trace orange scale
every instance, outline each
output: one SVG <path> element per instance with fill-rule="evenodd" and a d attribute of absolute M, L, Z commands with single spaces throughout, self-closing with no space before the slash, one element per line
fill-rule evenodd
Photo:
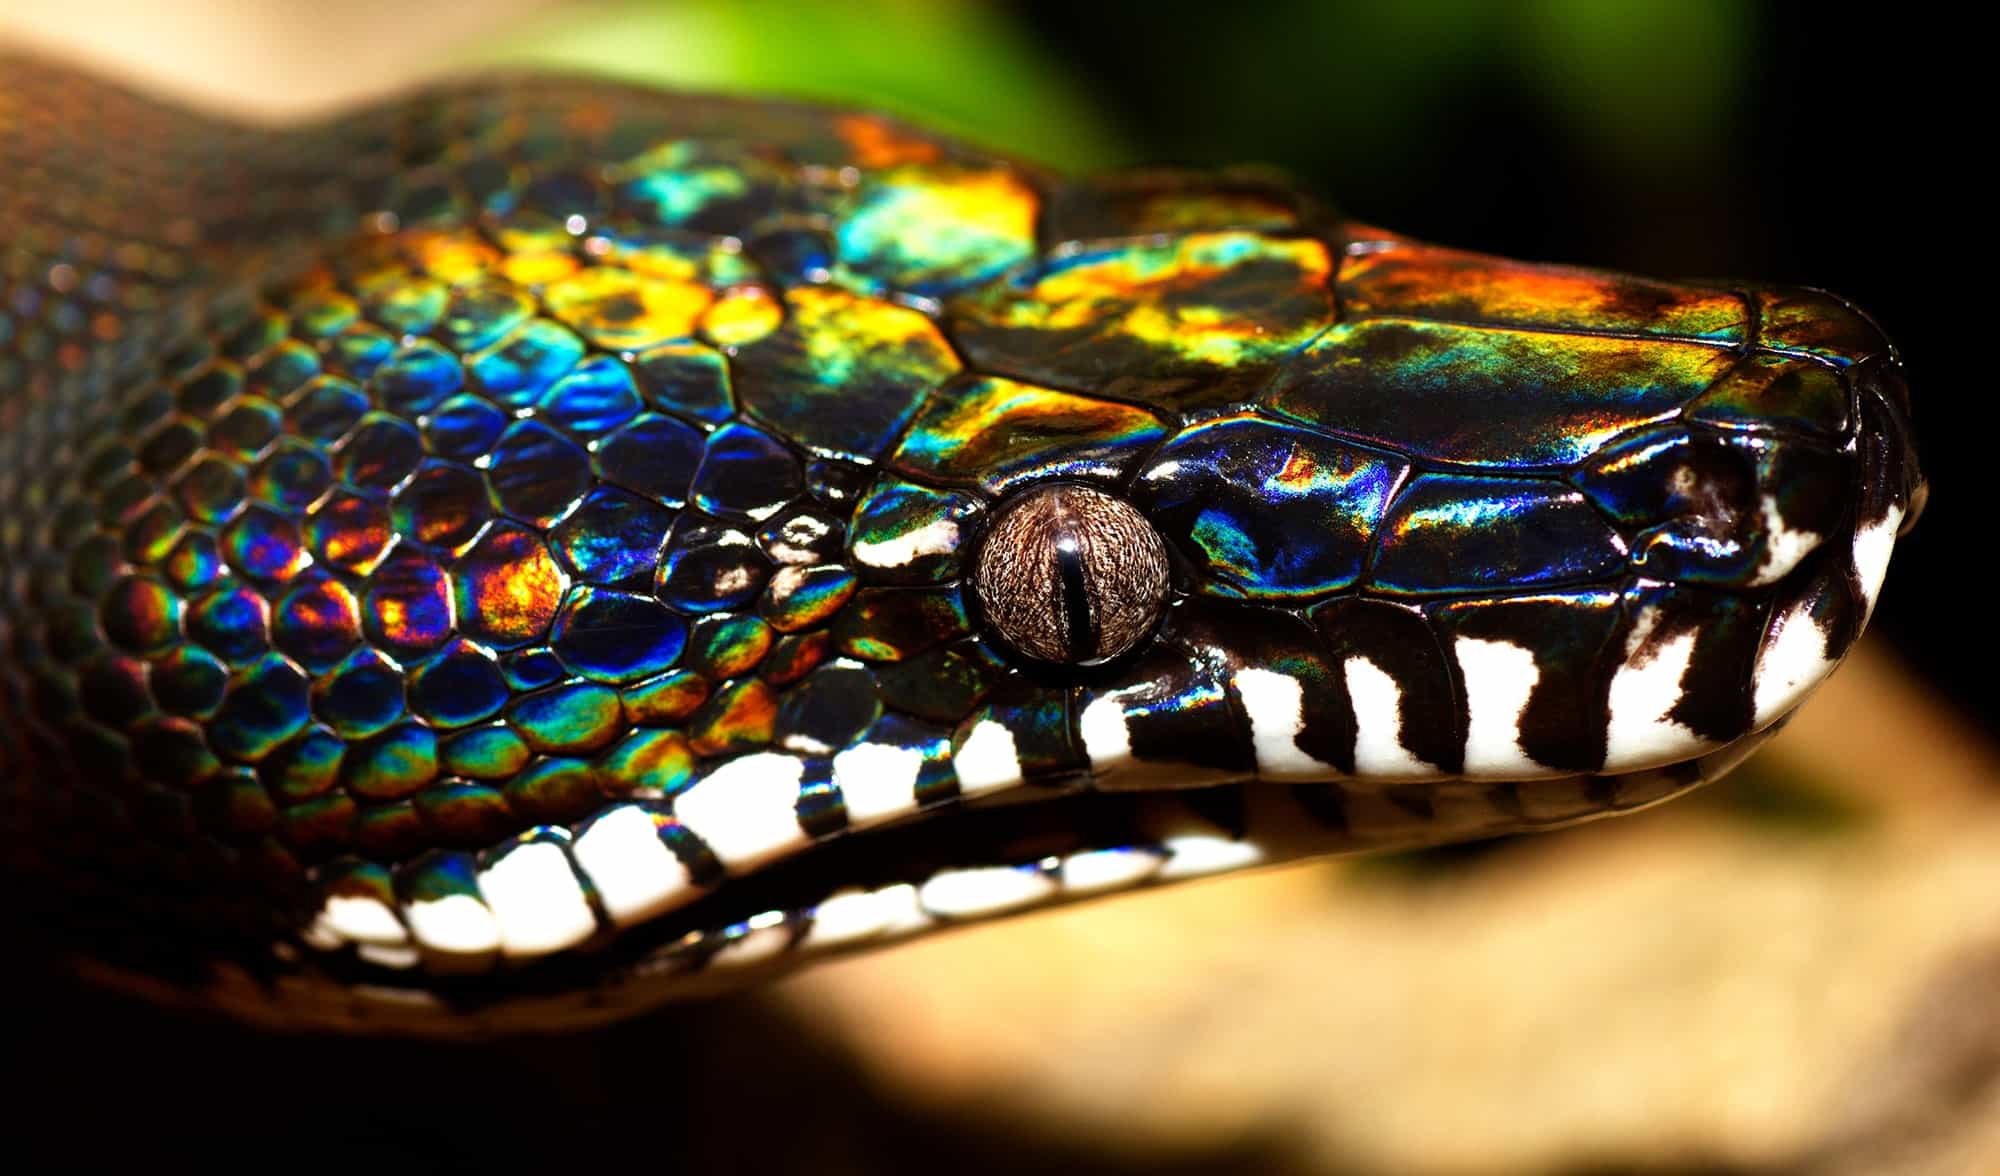
<path fill-rule="evenodd" d="M 500 273 L 510 281 L 522 286 L 541 286 L 569 277 L 581 268 L 581 264 L 573 255 L 557 252 L 536 252 L 532 253 L 511 253 L 500 263 Z"/>
<path fill-rule="evenodd" d="M 412 264 L 435 277 L 453 284 L 476 277 L 498 265 L 501 259 L 500 251 L 469 229 L 421 230 L 401 234 L 399 239 Z"/>
<path fill-rule="evenodd" d="M 710 757 L 745 751 L 768 745 L 774 736 L 778 705 L 777 695 L 768 682 L 753 678 L 728 683 L 717 691 L 690 722 L 689 744 L 698 755 Z"/>
<path fill-rule="evenodd" d="M 454 568 L 455 595 L 461 630 L 470 638 L 499 647 L 515 647 L 548 633 L 569 582 L 539 534 L 508 524 L 489 530 Z"/>
<path fill-rule="evenodd" d="M 942 152 L 936 143 L 914 135 L 880 118 L 866 115 L 845 115 L 834 121 L 834 133 L 853 151 L 853 163 L 864 168 L 878 168 L 911 163 L 931 163 L 941 158 Z"/>
<path fill-rule="evenodd" d="M 358 575 L 369 574 L 386 553 L 394 537 L 388 506 L 380 501 L 338 491 L 315 511 L 306 528 L 312 550 L 330 566 Z"/>
<path fill-rule="evenodd" d="M 714 300 L 714 293 L 705 286 L 644 276 L 622 268 L 598 267 L 581 271 L 550 286 L 544 297 L 553 314 L 598 346 L 615 351 L 633 350 L 692 335 L 697 322 Z"/>
<path fill-rule="evenodd" d="M 743 286 L 726 291 L 702 316 L 700 327 L 702 335 L 717 346 L 732 347 L 753 343 L 774 331 L 783 323 L 783 306 L 771 291 L 761 286 Z"/>

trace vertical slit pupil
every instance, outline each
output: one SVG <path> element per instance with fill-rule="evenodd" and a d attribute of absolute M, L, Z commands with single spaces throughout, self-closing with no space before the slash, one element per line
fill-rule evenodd
<path fill-rule="evenodd" d="M 1085 660 L 1094 656 L 1097 642 L 1087 587 L 1082 547 L 1075 535 L 1064 533 L 1055 541 L 1054 548 L 1062 591 L 1067 641 L 1072 659 Z"/>

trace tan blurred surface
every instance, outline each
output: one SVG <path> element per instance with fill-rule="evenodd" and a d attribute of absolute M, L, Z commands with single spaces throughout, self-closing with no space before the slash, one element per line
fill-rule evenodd
<path fill-rule="evenodd" d="M 917 1101 L 984 1102 L 1096 1132 L 1124 1131 L 1201 1147 L 1278 1126 L 1326 1171 L 1524 1172 L 1632 1161 L 1825 1171 L 1975 1172 L 2000 1161 L 2000 931 L 2000 763 L 1865 648 L 1765 754 L 1767 764 L 1820 781 L 1852 816 L 1825 830 L 1741 819 L 1714 796 L 1518 843 L 1441 877 L 1403 877 L 1344 862 L 1201 884 L 979 929 L 825 967 L 785 984 L 798 1007 L 833 1014 L 882 1077 Z M 1940 1003 L 1959 1005 L 1940 1031 Z"/>
<path fill-rule="evenodd" d="M 1023 1118 L 1146 1153 L 1277 1137 L 1301 1171 L 1485 1173 L 1707 1169 L 1844 1173 L 2000 1172 L 2000 769 L 1993 744 L 1941 712 L 1868 644 L 1748 771 L 1766 786 L 1732 785 L 1631 818 L 1516 842 L 1452 867 L 1417 871 L 1339 862 L 1196 885 L 979 928 L 825 966 L 781 984 L 777 995 L 804 1023 L 825 1024 L 875 1081 L 919 1109 Z M 0 36 L 60 48 L 135 81 L 206 105 L 282 116 L 315 110 L 412 81 L 453 45 L 544 4 L 450 0 L 410 23 L 402 5 L 226 3 L 149 7 L 85 0 L 0 6 Z M 397 37 L 367 36 L 396 13 Z"/>
<path fill-rule="evenodd" d="M 336 0 L 327 4 L 298 0 L 188 0 L 153 3 L 113 0 L 0 0 L 0 44 L 11 43 L 60 57 L 185 104 L 240 117 L 277 120 L 304 117 L 395 90 L 425 76 L 470 41 L 519 24 L 524 18 L 557 6 L 556 0 L 427 0 L 421 6 L 389 0 Z"/>

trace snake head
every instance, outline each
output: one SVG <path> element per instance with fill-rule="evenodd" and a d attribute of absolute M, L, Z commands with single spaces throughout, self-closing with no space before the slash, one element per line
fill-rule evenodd
<path fill-rule="evenodd" d="M 88 94 L 87 119 L 0 124 L 0 162 L 54 159 L 129 200 L 76 206 L 55 182 L 0 208 L 0 236 L 33 262 L 0 334 L 0 772 L 10 791 L 8 863 L 48 905 L 40 928 L 110 976 L 271 1021 L 435 1030 L 599 1020 L 795 962 L 1001 913 L 1313 854 L 1416 845 L 1542 828 L 1648 805 L 1722 772 L 1771 731 L 1847 651 L 1873 607 L 1895 538 L 1922 504 L 1898 356 L 1862 314 L 1829 294 L 1728 283 L 1667 283 L 1445 250 L 1347 221 L 1257 173 L 1144 173 L 1071 181 L 863 114 L 524 79 L 446 88 L 313 129 L 273 134 L 218 126 L 30 65 L 7 75 L 21 102 Z M 52 343 L 79 291 L 105 304 L 95 342 Z M 57 216 L 89 218 L 95 238 L 55 239 Z M 147 176 L 162 215 L 136 216 L 129 197 Z"/>

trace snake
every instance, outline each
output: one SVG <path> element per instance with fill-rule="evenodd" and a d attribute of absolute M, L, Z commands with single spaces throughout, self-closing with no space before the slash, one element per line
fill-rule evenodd
<path fill-rule="evenodd" d="M 972 921 L 1319 855 L 1418 847 L 1553 828 L 1650 806 L 1722 775 L 1773 733 L 1849 651 L 1875 606 L 1893 547 L 1925 501 L 1901 356 L 1864 312 L 1824 290 L 1741 281 L 1666 281 L 1444 248 L 1350 219 L 1266 168 L 1060 174 L 861 109 L 675 93 L 580 77 L 504 74 L 441 83 L 306 127 L 248 127 L 192 113 L 50 62 L 0 57 L 0 869 L 23 944 L 82 977 L 260 1025 L 423 1033 L 584 1025 Z"/>

